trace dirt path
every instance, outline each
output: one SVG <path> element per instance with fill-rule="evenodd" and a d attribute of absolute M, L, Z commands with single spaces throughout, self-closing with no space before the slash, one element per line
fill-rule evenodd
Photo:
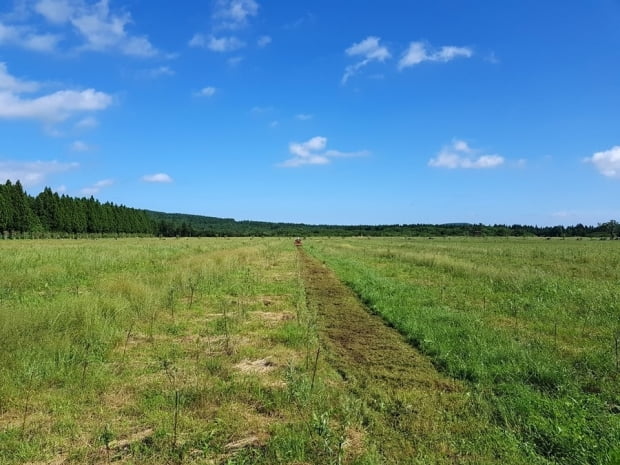
<path fill-rule="evenodd" d="M 476 422 L 471 423 L 474 408 L 463 386 L 439 373 L 426 357 L 410 346 L 397 331 L 387 326 L 381 318 L 370 314 L 350 289 L 340 282 L 331 270 L 301 250 L 300 256 L 308 301 L 317 308 L 320 335 L 330 364 L 340 373 L 347 386 L 367 407 L 369 437 L 387 463 L 493 463 L 486 454 L 475 453 L 462 445 L 484 433 Z"/>

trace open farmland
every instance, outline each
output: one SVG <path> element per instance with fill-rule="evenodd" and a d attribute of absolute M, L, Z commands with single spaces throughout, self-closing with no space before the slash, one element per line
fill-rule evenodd
<path fill-rule="evenodd" d="M 456 239 L 323 239 L 308 240 L 303 251 L 294 250 L 291 239 L 128 239 L 124 240 L 0 241 L 3 271 L 0 305 L 0 464 L 149 463 L 228 464 L 257 463 L 438 464 L 513 463 L 564 464 L 617 463 L 620 438 L 620 396 L 618 385 L 620 243 L 607 241 L 572 241 Z"/>

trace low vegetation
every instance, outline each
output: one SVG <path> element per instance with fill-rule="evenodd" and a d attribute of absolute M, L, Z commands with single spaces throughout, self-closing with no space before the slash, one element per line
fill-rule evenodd
<path fill-rule="evenodd" d="M 575 464 L 614 464 L 620 462 L 620 378 L 618 344 L 620 333 L 620 313 L 617 283 L 620 276 L 620 247 L 615 243 L 568 241 L 461 239 L 433 240 L 355 239 L 351 240 L 315 240 L 309 248 L 312 254 L 323 260 L 349 285 L 369 307 L 406 336 L 411 343 L 429 356 L 441 371 L 466 383 L 477 401 L 486 406 L 494 423 L 517 437 L 524 451 L 533 451 L 542 463 Z"/>
<path fill-rule="evenodd" d="M 168 464 L 477 464 L 614 464 L 620 462 L 620 314 L 617 283 L 620 278 L 620 242 L 564 240 L 459 238 L 429 239 L 395 238 L 311 239 L 298 251 L 289 239 L 242 238 L 122 239 L 1 241 L 3 276 L 0 296 L 0 464 L 68 465 L 85 463 Z M 385 321 L 366 315 L 360 301 Z M 330 269 L 356 293 L 351 293 L 331 273 Z M 329 265 L 322 268 L 311 255 Z"/>
<path fill-rule="evenodd" d="M 307 307 L 296 254 L 289 240 L 129 239 L 55 241 L 2 241 L 3 270 L 0 300 L 0 464 L 45 464 L 122 463 L 141 464 L 194 463 L 240 464 L 245 463 L 372 463 L 373 449 L 365 445 L 359 413 L 352 398 L 339 388 L 338 378 L 317 351 L 316 319 Z M 348 445 L 353 439 L 358 447 L 354 450 Z"/>

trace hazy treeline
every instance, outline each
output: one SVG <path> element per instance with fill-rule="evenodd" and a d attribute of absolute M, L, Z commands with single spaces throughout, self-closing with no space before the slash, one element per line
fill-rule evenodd
<path fill-rule="evenodd" d="M 132 208 L 107 202 L 103 204 L 91 196 L 80 198 L 60 195 L 47 187 L 35 197 L 26 193 L 19 181 L 12 183 L 8 179 L 4 185 L 0 184 L 0 236 L 5 237 L 33 237 L 96 234 L 100 235 L 141 234 L 169 237 L 208 236 L 212 237 L 289 236 L 373 236 L 418 237 L 459 236 L 603 237 L 616 238 L 620 228 L 615 220 L 593 226 L 584 225 L 543 227 L 523 225 L 492 225 L 457 223 L 437 225 L 424 224 L 370 225 L 341 226 L 335 225 L 315 225 L 253 221 L 238 221 L 233 219 L 183 214 L 157 212 Z"/>
<path fill-rule="evenodd" d="M 360 236 L 426 237 L 449 236 L 499 236 L 562 237 L 616 237 L 618 227 L 616 222 L 612 221 L 594 226 L 585 225 L 544 227 L 520 225 L 446 224 L 441 225 L 423 224 L 338 226 L 334 225 L 312 225 L 288 223 L 274 223 L 254 221 L 237 221 L 233 219 L 227 219 L 194 215 L 148 212 L 156 222 L 156 234 L 164 237 L 185 236 L 339 236 L 347 237 Z"/>
<path fill-rule="evenodd" d="M 47 187 L 34 198 L 27 194 L 18 180 L 14 184 L 9 181 L 0 186 L 0 233 L 7 237 L 24 237 L 43 236 L 47 233 L 60 235 L 73 234 L 152 234 L 154 225 L 147 212 L 107 202 L 102 204 L 91 196 L 90 198 L 76 198 L 56 193 Z"/>

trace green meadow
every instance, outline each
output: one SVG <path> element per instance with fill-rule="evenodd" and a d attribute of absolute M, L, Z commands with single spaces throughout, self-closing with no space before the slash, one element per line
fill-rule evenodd
<path fill-rule="evenodd" d="M 362 463 L 371 452 L 341 447 L 348 435 L 356 437 L 359 421 L 348 406 L 350 400 L 334 385 L 325 384 L 333 375 L 316 354 L 317 342 L 315 320 L 306 305 L 296 252 L 290 240 L 212 239 L 125 239 L 95 240 L 5 241 L 0 243 L 3 266 L 0 313 L 0 464 L 130 463 L 135 464 L 194 463 L 289 463 L 297 460 L 323 464 L 346 459 L 350 463 Z"/>
<path fill-rule="evenodd" d="M 91 240 L 0 240 L 2 267 L 0 300 L 0 463 L 5 464 L 246 464 L 521 463 L 556 464 L 614 464 L 620 462 L 620 302 L 620 241 L 454 238 L 428 240 L 387 238 L 309 239 L 299 252 L 288 238 L 227 238 L 149 239 L 128 238 Z M 402 401 L 410 391 L 381 392 L 370 377 L 363 385 L 342 375 L 348 370 L 322 328 L 321 305 L 308 292 L 304 262 L 312 257 L 324 262 L 364 305 L 427 360 L 430 378 L 427 396 L 417 391 L 418 406 Z M 410 437 L 415 447 L 386 455 L 381 445 L 390 443 L 389 435 L 421 412 L 433 421 L 424 427 L 434 435 Z M 459 409 L 432 416 L 438 397 L 431 386 L 452 384 L 446 395 Z M 500 441 L 496 447 L 475 436 L 478 431 Z M 447 446 L 437 447 L 434 441 L 442 437 Z"/>
<path fill-rule="evenodd" d="M 518 440 L 521 448 L 541 463 L 576 464 L 620 464 L 620 243 L 608 241 L 519 239 L 448 238 L 444 239 L 385 239 L 315 240 L 307 249 L 333 269 L 370 309 L 403 334 L 412 344 L 429 357 L 440 371 L 463 381 L 488 413 L 489 421 L 499 426 Z"/>

